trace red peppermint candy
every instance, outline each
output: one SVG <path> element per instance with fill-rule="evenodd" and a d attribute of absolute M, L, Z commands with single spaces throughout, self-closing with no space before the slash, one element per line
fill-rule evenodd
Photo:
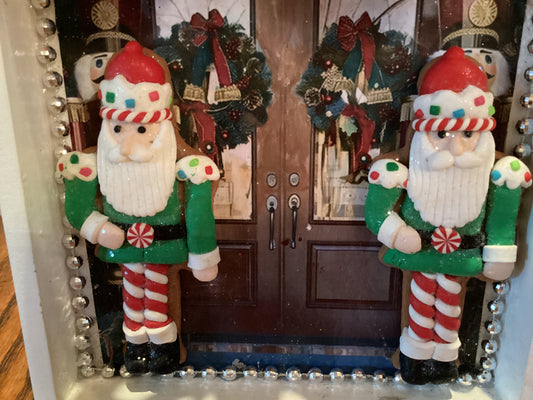
<path fill-rule="evenodd" d="M 151 245 L 154 239 L 154 229 L 150 225 L 143 223 L 136 223 L 131 225 L 127 232 L 127 241 L 133 246 L 139 248 L 145 248 Z"/>
<path fill-rule="evenodd" d="M 451 253 L 455 251 L 460 246 L 461 242 L 461 237 L 454 229 L 450 228 L 445 228 L 441 226 L 434 231 L 431 237 L 433 247 L 439 252 L 443 254 Z"/>

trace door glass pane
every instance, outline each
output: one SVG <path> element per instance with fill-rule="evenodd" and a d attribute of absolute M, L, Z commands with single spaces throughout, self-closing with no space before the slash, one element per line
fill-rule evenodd
<path fill-rule="evenodd" d="M 253 205 L 252 181 L 253 169 L 253 152 L 255 128 L 246 132 L 238 125 L 243 118 L 238 115 L 232 117 L 240 121 L 227 120 L 233 105 L 229 102 L 217 102 L 215 98 L 218 81 L 215 67 L 211 64 L 207 68 L 203 85 L 210 108 L 207 112 L 216 122 L 215 145 L 218 153 L 215 159 L 221 169 L 222 175 L 214 200 L 215 219 L 248 220 L 252 219 Z M 229 24 L 237 24 L 243 27 L 239 31 L 248 36 L 254 36 L 253 29 L 254 25 L 253 4 L 250 0 L 201 0 L 197 1 L 181 0 L 156 0 L 156 42 L 165 46 L 177 38 L 183 43 L 191 42 L 186 36 L 188 32 L 183 23 L 189 23 L 193 14 L 199 13 L 207 19 L 210 10 L 217 9 Z M 201 146 L 196 122 L 190 114 L 182 113 L 181 134 L 189 144 L 206 152 Z M 183 82 L 189 81 L 192 77 L 177 73 L 174 81 L 175 89 L 179 97 L 184 95 Z M 188 54 L 180 54 L 178 46 L 171 45 L 176 52 L 176 68 L 186 68 Z M 241 131 L 240 132 L 224 131 L 224 123 Z M 172 31 L 177 28 L 180 23 L 180 34 L 172 36 Z M 224 52 L 228 54 L 227 43 Z M 232 140 L 232 135 L 237 138 Z"/>
<path fill-rule="evenodd" d="M 364 219 L 364 205 L 368 188 L 367 175 L 371 160 L 379 155 L 397 148 L 404 142 L 405 131 L 401 131 L 402 104 L 414 90 L 414 75 L 419 64 L 414 49 L 414 34 L 416 18 L 416 0 L 375 2 L 371 0 L 352 1 L 334 0 L 320 0 L 317 37 L 320 43 L 306 73 L 310 78 L 306 83 L 305 76 L 300 85 L 300 91 L 306 101 L 315 131 L 314 140 L 313 196 L 314 200 L 313 219 L 318 220 L 355 221 Z M 365 65 L 362 54 L 369 51 L 358 42 L 350 51 L 341 48 L 342 43 L 337 38 L 337 25 L 341 16 L 348 16 L 351 24 L 361 26 L 365 24 L 365 12 L 367 16 L 368 25 L 362 29 L 370 32 L 375 50 L 370 64 Z M 313 104 L 312 93 L 319 94 L 317 99 Z M 365 76 L 365 69 L 372 70 Z"/>

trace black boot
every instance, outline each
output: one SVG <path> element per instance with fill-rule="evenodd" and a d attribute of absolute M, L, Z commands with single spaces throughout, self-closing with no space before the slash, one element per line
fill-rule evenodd
<path fill-rule="evenodd" d="M 416 385 L 422 385 L 430 382 L 427 366 L 428 360 L 418 360 L 410 358 L 406 356 L 400 352 L 400 370 L 402 378 L 405 382 Z"/>
<path fill-rule="evenodd" d="M 150 354 L 149 371 L 158 374 L 168 374 L 177 371 L 179 367 L 180 353 L 179 339 L 174 342 L 159 344 L 150 343 L 151 352 Z"/>
<path fill-rule="evenodd" d="M 134 374 L 140 374 L 147 373 L 149 370 L 148 365 L 149 367 L 150 348 L 149 343 L 135 344 L 127 342 L 124 357 L 124 363 L 127 371 Z"/>
<path fill-rule="evenodd" d="M 455 361 L 449 362 L 445 362 L 434 360 L 429 360 L 428 366 L 430 382 L 437 384 L 449 383 L 456 381 L 458 377 L 458 369 L 457 365 Z"/>

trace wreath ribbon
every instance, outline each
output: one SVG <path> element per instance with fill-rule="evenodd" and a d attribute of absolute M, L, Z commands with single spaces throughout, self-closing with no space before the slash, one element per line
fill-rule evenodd
<path fill-rule="evenodd" d="M 361 156 L 368 154 L 371 147 L 371 143 L 375 127 L 375 122 L 368 118 L 366 111 L 361 107 L 350 104 L 345 107 L 341 113 L 341 115 L 348 117 L 353 117 L 357 122 L 359 127 L 360 135 L 353 135 L 354 145 L 356 145 L 356 138 L 359 145 L 351 154 L 351 172 L 356 173 L 364 167 L 361 164 Z"/>
<path fill-rule="evenodd" d="M 337 32 L 337 39 L 341 44 L 343 50 L 351 52 L 355 46 L 358 39 L 361 43 L 361 49 L 364 69 L 365 71 L 365 79 L 368 80 L 371 74 L 375 51 L 375 45 L 373 37 L 369 31 L 373 24 L 367 12 L 365 12 L 355 23 L 347 16 L 341 16 L 338 23 Z"/>
<path fill-rule="evenodd" d="M 192 102 L 183 102 L 180 106 L 185 113 L 191 113 L 194 119 L 198 138 L 199 146 L 203 151 L 207 145 L 211 144 L 212 148 L 212 152 L 204 152 L 215 162 L 217 162 L 217 147 L 215 141 L 215 122 L 211 116 L 205 111 L 209 110 L 210 106 L 199 101 Z"/>
<path fill-rule="evenodd" d="M 207 20 L 199 13 L 195 13 L 191 18 L 190 23 L 191 27 L 200 31 L 194 39 L 193 43 L 196 47 L 200 47 L 209 37 L 211 40 L 213 62 L 219 79 L 219 83 L 223 86 L 229 86 L 232 84 L 230 72 L 227 61 L 220 44 L 218 37 L 218 31 L 224 24 L 224 20 L 218 10 L 214 9 L 209 11 L 209 17 Z"/>

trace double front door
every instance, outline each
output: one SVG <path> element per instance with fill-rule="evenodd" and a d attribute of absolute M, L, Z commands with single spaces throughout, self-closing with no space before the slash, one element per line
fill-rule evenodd
<path fill-rule="evenodd" d="M 321 214 L 317 207 L 319 194 L 325 153 L 318 132 L 312 129 L 306 106 L 296 93 L 296 86 L 312 55 L 325 21 L 327 2 L 270 0 L 254 2 L 251 15 L 255 22 L 255 33 L 272 73 L 274 99 L 268 110 L 269 121 L 257 131 L 250 148 L 251 181 L 245 192 L 249 199 L 251 212 L 243 217 L 217 219 L 217 235 L 222 259 L 217 280 L 207 283 L 196 282 L 189 274 L 182 274 L 183 306 L 183 333 L 212 340 L 231 341 L 270 340 L 280 343 L 333 343 L 382 342 L 400 336 L 401 275 L 398 271 L 381 265 L 378 260 L 379 243 L 365 227 L 361 212 L 364 201 L 365 185 L 350 187 L 340 184 L 331 200 L 330 209 L 338 209 L 336 213 Z"/>

